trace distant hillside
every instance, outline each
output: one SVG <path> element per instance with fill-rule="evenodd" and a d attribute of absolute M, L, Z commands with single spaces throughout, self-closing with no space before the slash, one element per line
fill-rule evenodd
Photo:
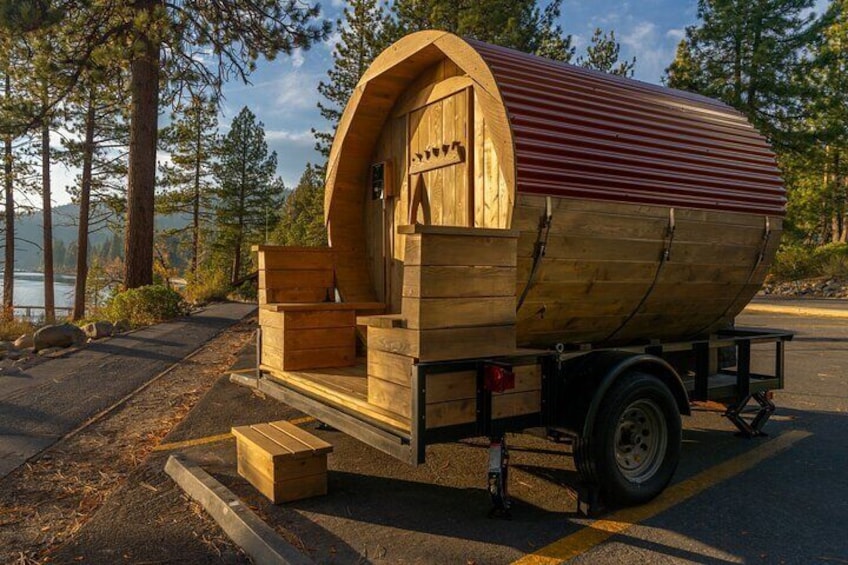
<path fill-rule="evenodd" d="M 15 227 L 17 244 L 15 266 L 16 270 L 41 271 L 42 262 L 42 215 L 40 211 L 32 214 L 22 216 L 17 218 Z M 62 241 L 66 245 L 77 242 L 79 207 L 73 203 L 55 207 L 52 212 L 54 241 Z M 190 219 L 181 215 L 156 216 L 156 230 L 180 228 L 188 225 Z M 104 227 L 90 234 L 90 246 L 93 247 L 101 244 L 112 237 L 112 232 Z"/>

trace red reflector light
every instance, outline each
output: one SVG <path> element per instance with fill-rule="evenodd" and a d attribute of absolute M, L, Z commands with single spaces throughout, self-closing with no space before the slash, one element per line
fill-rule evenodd
<path fill-rule="evenodd" d="M 515 372 L 506 367 L 495 365 L 484 365 L 484 387 L 487 391 L 500 393 L 515 388 Z"/>

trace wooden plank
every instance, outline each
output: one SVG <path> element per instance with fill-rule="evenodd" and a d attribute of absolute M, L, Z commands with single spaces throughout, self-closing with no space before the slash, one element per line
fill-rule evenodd
<path fill-rule="evenodd" d="M 258 289 L 258 301 L 260 305 L 280 303 L 306 303 L 310 304 L 315 303 L 326 302 L 331 296 L 330 288 L 306 288 L 278 289 Z"/>
<path fill-rule="evenodd" d="M 463 328 L 416 330 L 401 328 L 388 329 L 378 328 L 369 329 L 369 346 L 382 351 L 400 354 L 426 361 L 450 360 L 510 354 L 515 348 L 515 327 L 511 326 L 490 326 Z"/>
<path fill-rule="evenodd" d="M 292 330 L 299 329 L 353 327 L 356 316 L 356 310 L 325 310 L 285 311 L 277 312 L 260 308 L 259 313 L 259 325 L 265 328 L 283 329 Z"/>
<path fill-rule="evenodd" d="M 476 422 L 476 399 L 466 399 L 454 401 L 426 404 L 426 428 L 430 429 L 460 424 Z"/>
<path fill-rule="evenodd" d="M 403 297 L 412 298 L 479 297 L 515 296 L 516 291 L 516 270 L 512 267 L 464 266 L 407 266 L 404 270 Z"/>
<path fill-rule="evenodd" d="M 261 493 L 275 504 L 294 501 L 327 494 L 327 477 L 326 473 L 305 476 L 274 482 L 247 461 L 239 458 L 237 468 L 239 474 L 247 480 Z"/>
<path fill-rule="evenodd" d="M 497 228 L 493 229 L 483 228 L 474 228 L 459 226 L 429 225 L 420 224 L 413 224 L 409 225 L 402 225 L 397 227 L 397 232 L 404 234 L 417 234 L 449 236 L 497 238 L 513 239 L 520 235 L 520 231 Z"/>
<path fill-rule="evenodd" d="M 384 380 L 408 387 L 410 386 L 411 376 L 411 372 L 414 361 L 411 357 L 380 351 L 369 347 L 367 361 L 367 374 Z"/>
<path fill-rule="evenodd" d="M 407 298 L 403 300 L 403 317 L 406 321 L 406 327 L 413 329 L 426 329 L 483 326 L 501 326 L 515 323 L 515 314 L 516 300 L 514 296 L 505 297 L 419 298 Z"/>
<path fill-rule="evenodd" d="M 269 369 L 269 373 L 271 377 L 322 399 L 332 405 L 354 412 L 403 431 L 409 431 L 409 420 L 368 403 L 367 398 L 352 394 L 343 388 L 335 385 L 330 381 L 324 380 L 319 382 L 315 378 L 318 371 L 284 371 Z M 366 376 L 357 377 L 345 376 L 344 381 L 359 379 L 365 383 Z"/>
<path fill-rule="evenodd" d="M 416 235 L 407 235 L 406 248 L 406 265 L 412 266 L 419 265 L 455 265 L 498 266 L 515 267 L 516 261 L 517 243 L 515 239 L 497 237 L 459 236 L 428 234 L 426 236 Z"/>
<path fill-rule="evenodd" d="M 368 389 L 367 394 L 368 402 L 381 408 L 397 414 L 404 418 L 409 418 L 411 413 L 412 392 L 408 386 L 404 386 L 369 375 L 367 383 Z"/>
<path fill-rule="evenodd" d="M 524 392 L 518 392 L 492 393 L 492 418 L 496 419 L 523 415 L 537 413 L 541 411 L 541 390 L 533 390 Z"/>
<path fill-rule="evenodd" d="M 302 303 L 278 303 L 265 305 L 261 308 L 274 312 L 295 312 L 330 311 L 334 310 L 339 311 L 377 311 L 385 309 L 385 304 L 380 302 L 358 302 L 352 301 L 350 302 L 319 302 L 306 304 Z"/>
<path fill-rule="evenodd" d="M 442 373 L 430 374 L 426 376 L 426 403 L 431 404 L 456 400 L 476 398 L 476 386 L 477 376 L 476 371 L 463 371 L 459 372 Z"/>
<path fill-rule="evenodd" d="M 282 247 L 275 251 L 268 250 L 259 252 L 258 259 L 258 265 L 259 271 L 268 270 L 333 270 L 333 252 L 328 248 L 294 248 Z"/>
<path fill-rule="evenodd" d="M 347 347 L 323 348 L 306 350 L 286 351 L 283 360 L 282 369 L 288 371 L 323 368 L 342 367 L 353 365 L 356 359 L 355 350 L 355 345 L 351 343 L 351 346 Z"/>
<path fill-rule="evenodd" d="M 451 76 L 439 82 L 436 82 L 422 88 L 414 90 L 411 88 L 407 90 L 412 96 L 399 99 L 392 111 L 392 116 L 396 118 L 400 117 L 408 113 L 456 94 L 472 85 L 473 81 L 468 76 Z"/>
<path fill-rule="evenodd" d="M 301 270 L 259 270 L 259 287 L 266 289 L 295 289 L 318 288 L 325 289 L 334 287 L 334 273 L 332 269 L 305 269 Z"/>
<path fill-rule="evenodd" d="M 304 447 L 302 448 L 309 451 L 314 455 L 319 455 L 328 453 L 333 451 L 333 445 L 287 421 L 275 421 L 267 424 L 272 428 L 281 434 L 271 438 L 281 443 L 287 442 L 291 439 Z"/>
<path fill-rule="evenodd" d="M 237 458 L 251 466 L 268 480 L 274 482 L 300 477 L 326 473 L 327 469 L 327 456 L 318 456 L 296 459 L 284 459 L 274 463 L 268 459 L 258 458 L 247 449 L 245 445 L 237 443 Z"/>
<path fill-rule="evenodd" d="M 388 314 L 390 315 L 362 316 L 358 316 L 356 322 L 358 326 L 362 326 L 388 328 L 404 327 L 404 321 L 401 314 Z"/>
<path fill-rule="evenodd" d="M 486 129 L 485 124 L 485 118 L 475 92 L 472 93 L 474 107 L 473 112 L 473 141 L 468 145 L 474 148 L 473 152 L 474 206 L 474 221 L 473 226 L 479 228 L 485 228 L 495 227 L 488 224 L 486 220 L 485 207 L 485 197 L 488 186 L 485 174 L 484 150 Z"/>
<path fill-rule="evenodd" d="M 285 351 L 340 347 L 355 346 L 356 335 L 354 326 L 338 328 L 324 328 L 308 329 L 286 330 L 283 338 Z M 263 332 L 263 339 L 265 335 Z"/>

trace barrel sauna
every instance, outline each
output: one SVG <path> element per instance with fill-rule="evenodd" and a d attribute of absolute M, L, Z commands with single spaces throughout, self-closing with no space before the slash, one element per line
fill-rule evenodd
<path fill-rule="evenodd" d="M 343 302 L 385 302 L 387 313 L 401 312 L 406 224 L 422 224 L 518 230 L 516 300 L 518 346 L 548 347 L 554 344 L 609 344 L 695 338 L 728 326 L 759 289 L 777 250 L 785 207 L 785 193 L 774 155 L 766 140 L 735 109 L 706 97 L 600 73 L 437 31 L 422 31 L 399 40 L 376 59 L 358 84 L 338 126 L 327 169 L 325 214 L 336 263 L 336 286 Z"/>

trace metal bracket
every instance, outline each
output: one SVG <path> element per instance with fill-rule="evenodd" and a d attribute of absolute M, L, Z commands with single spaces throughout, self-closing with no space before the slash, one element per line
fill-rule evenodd
<path fill-rule="evenodd" d="M 488 489 L 492 500 L 493 506 L 489 514 L 491 518 L 511 519 L 511 502 L 508 492 L 508 471 L 509 455 L 504 437 L 490 439 L 489 452 Z"/>

